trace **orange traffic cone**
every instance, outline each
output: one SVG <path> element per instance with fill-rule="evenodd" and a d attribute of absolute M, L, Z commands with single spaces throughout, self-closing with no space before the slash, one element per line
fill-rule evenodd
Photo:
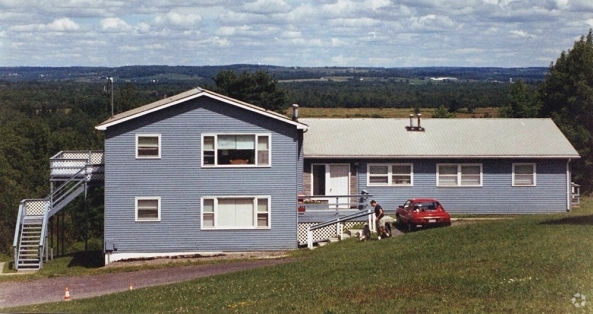
<path fill-rule="evenodd" d="M 71 301 L 71 298 L 68 287 L 66 287 L 65 290 L 64 301 Z"/>
<path fill-rule="evenodd" d="M 130 282 L 129 286 L 129 290 L 133 290 L 133 286 Z"/>

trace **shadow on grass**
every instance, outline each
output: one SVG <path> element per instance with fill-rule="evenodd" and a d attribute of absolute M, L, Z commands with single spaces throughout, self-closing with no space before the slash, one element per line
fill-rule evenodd
<path fill-rule="evenodd" d="M 80 252 L 74 253 L 72 259 L 68 265 L 68 267 L 76 267 L 95 268 L 104 267 L 104 257 L 102 251 L 89 251 L 87 252 Z"/>
<path fill-rule="evenodd" d="M 568 217 L 555 220 L 546 221 L 541 223 L 541 224 L 552 225 L 592 225 L 593 227 L 593 215 L 590 215 L 586 216 Z"/>

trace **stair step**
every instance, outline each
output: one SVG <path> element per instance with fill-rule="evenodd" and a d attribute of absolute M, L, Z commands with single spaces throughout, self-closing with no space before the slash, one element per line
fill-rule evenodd
<path fill-rule="evenodd" d="M 38 247 L 28 247 L 24 248 L 22 248 L 18 251 L 21 252 L 38 252 Z"/>

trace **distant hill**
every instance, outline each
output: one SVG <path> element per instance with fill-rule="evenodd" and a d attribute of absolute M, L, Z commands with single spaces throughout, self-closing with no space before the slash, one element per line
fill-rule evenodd
<path fill-rule="evenodd" d="M 456 81 L 482 81 L 507 82 L 520 79 L 531 82 L 543 81 L 549 69 L 545 67 L 515 68 L 473 67 L 440 67 L 396 68 L 364 67 L 286 67 L 262 65 L 237 64 L 222 66 L 171 66 L 155 65 L 147 66 L 101 67 L 0 67 L 0 80 L 9 81 L 61 81 L 102 82 L 108 77 L 112 77 L 118 80 L 139 83 L 157 82 L 161 83 L 186 82 L 201 82 L 212 83 L 211 78 L 222 70 L 246 71 L 251 72 L 259 70 L 267 71 L 280 81 L 315 80 L 332 80 L 336 81 L 369 79 L 374 80 L 431 79 L 452 79 Z"/>

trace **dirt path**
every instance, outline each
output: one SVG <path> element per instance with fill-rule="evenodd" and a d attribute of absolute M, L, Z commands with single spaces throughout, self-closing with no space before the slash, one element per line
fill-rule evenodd
<path fill-rule="evenodd" d="M 162 269 L 106 274 L 80 277 L 47 278 L 32 281 L 0 283 L 0 308 L 12 307 L 24 305 L 63 301 L 65 288 L 68 287 L 72 299 L 78 299 L 91 297 L 128 290 L 131 283 L 134 289 L 180 282 L 205 277 L 290 262 L 295 259 L 259 259 L 224 263 L 177 267 Z"/>

